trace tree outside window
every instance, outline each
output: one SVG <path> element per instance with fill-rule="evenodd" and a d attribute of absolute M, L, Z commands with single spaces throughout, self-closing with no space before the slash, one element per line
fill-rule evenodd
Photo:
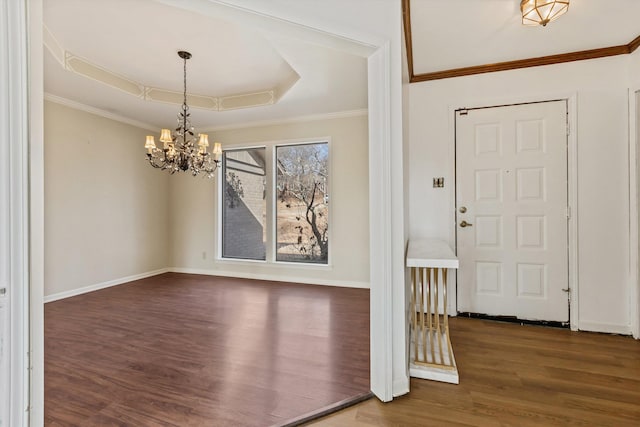
<path fill-rule="evenodd" d="M 329 155 L 328 142 L 281 146 L 276 147 L 277 176 L 276 225 L 276 236 L 277 242 L 276 261 L 328 264 L 329 239 L 328 232 L 329 220 L 328 167 Z"/>

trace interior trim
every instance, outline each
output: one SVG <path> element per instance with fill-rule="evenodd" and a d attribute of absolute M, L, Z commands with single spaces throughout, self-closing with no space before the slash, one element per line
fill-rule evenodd
<path fill-rule="evenodd" d="M 411 33 L 410 0 L 402 0 L 403 18 L 409 75 L 409 82 L 414 83 L 442 79 L 509 70 L 555 64 L 614 56 L 633 53 L 640 45 L 640 36 L 626 44 L 621 45 L 566 53 L 533 58 L 472 66 L 418 74 L 414 74 L 413 61 L 413 50 Z"/>
<path fill-rule="evenodd" d="M 107 288 L 120 285 L 170 272 L 168 268 L 162 268 L 156 270 L 145 272 L 94 284 L 55 293 L 44 296 L 44 304 L 49 303 L 65 299 Z"/>
<path fill-rule="evenodd" d="M 414 77 L 413 56 L 413 52 L 412 33 L 411 28 L 410 5 L 410 0 L 402 0 L 402 10 L 403 20 L 404 36 L 406 51 L 408 67 L 409 79 L 410 83 L 413 82 Z"/>
<path fill-rule="evenodd" d="M 46 92 L 44 94 L 44 100 L 62 105 L 71 108 L 82 111 L 112 120 L 131 125 L 143 129 L 144 129 L 156 132 L 161 127 L 136 120 L 114 113 L 94 107 Z"/>
<path fill-rule="evenodd" d="M 340 119 L 355 117 L 368 116 L 368 108 L 352 110 L 289 117 L 287 118 L 263 120 L 208 127 L 201 127 L 200 132 L 213 132 L 251 128 L 255 127 L 284 125 L 298 123 L 303 123 L 316 121 Z M 134 126 L 139 128 L 157 132 L 161 126 L 155 126 L 151 124 L 135 120 L 72 100 L 45 92 L 44 96 L 44 100 L 59 104 L 64 106 Z"/>
<path fill-rule="evenodd" d="M 73 72 L 84 77 L 109 86 L 146 101 L 152 101 L 177 105 L 181 105 L 183 101 L 183 93 L 155 87 L 148 86 L 93 63 L 65 49 L 56 39 L 47 26 L 43 24 L 43 44 L 64 70 Z M 188 101 L 191 107 L 215 111 L 222 111 L 276 104 L 300 79 L 299 75 L 284 58 L 280 55 L 290 69 L 289 75 L 274 87 L 247 93 L 232 94 L 223 96 L 187 94 Z"/>
<path fill-rule="evenodd" d="M 306 414 L 290 420 L 283 424 L 281 427 L 295 427 L 326 416 L 350 407 L 370 399 L 375 395 L 371 392 L 368 392 L 350 397 L 336 403 L 328 405 L 324 407 Z"/>

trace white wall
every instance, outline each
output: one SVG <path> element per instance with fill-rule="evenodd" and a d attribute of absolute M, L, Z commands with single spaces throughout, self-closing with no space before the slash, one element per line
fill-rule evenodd
<path fill-rule="evenodd" d="M 148 131 L 126 124 L 51 102 L 46 102 L 44 118 L 45 180 L 45 293 L 47 300 L 72 294 L 79 289 L 149 272 L 164 268 L 168 265 L 169 224 L 168 203 L 168 174 L 152 168 L 145 161 L 143 146 L 144 138 Z"/>
<path fill-rule="evenodd" d="M 629 231 L 628 95 L 628 55 L 609 58 L 412 84 L 410 90 L 410 236 L 415 237 L 433 237 L 447 240 L 453 247 L 454 159 L 452 130 L 453 118 L 451 108 L 485 106 L 532 100 L 565 98 L 577 93 L 577 122 L 571 125 L 573 132 L 577 132 L 578 202 L 577 211 L 578 231 L 579 329 L 626 333 L 630 330 L 629 301 Z M 431 177 L 445 176 L 445 189 L 435 189 L 430 185 Z"/>
<path fill-rule="evenodd" d="M 329 246 L 331 266 L 297 266 L 268 263 L 222 260 L 216 259 L 216 243 L 219 236 L 216 215 L 216 181 L 197 178 L 186 175 L 171 176 L 171 197 L 172 267 L 180 271 L 309 283 L 369 287 L 368 150 L 367 115 L 353 117 L 210 132 L 210 140 L 220 141 L 225 149 L 247 147 L 286 141 L 330 137 L 330 237 Z M 267 162 L 268 169 L 273 163 Z"/>

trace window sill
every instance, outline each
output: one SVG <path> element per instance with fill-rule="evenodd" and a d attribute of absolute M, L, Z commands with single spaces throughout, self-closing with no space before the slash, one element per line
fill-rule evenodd
<path fill-rule="evenodd" d="M 231 265 L 254 264 L 258 264 L 262 265 L 266 268 L 272 269 L 275 268 L 288 268 L 306 270 L 323 270 L 325 271 L 333 269 L 331 264 L 304 263 L 279 261 L 256 260 L 228 258 L 216 258 L 216 264 L 221 265 Z"/>

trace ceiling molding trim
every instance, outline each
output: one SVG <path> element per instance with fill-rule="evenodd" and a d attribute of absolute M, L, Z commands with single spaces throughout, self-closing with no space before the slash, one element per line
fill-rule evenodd
<path fill-rule="evenodd" d="M 628 44 L 629 48 L 629 53 L 633 53 L 639 46 L 640 48 L 640 36 L 638 36 Z"/>
<path fill-rule="evenodd" d="M 411 0 L 402 0 L 405 37 L 410 83 L 414 83 L 442 79 L 525 68 L 556 64 L 630 54 L 640 47 L 640 35 L 627 44 L 573 52 L 519 60 L 510 61 L 459 68 L 418 74 L 414 74 L 413 63 L 413 54 L 410 7 Z"/>
<path fill-rule="evenodd" d="M 71 108 L 82 111 L 112 120 L 120 122 L 140 128 L 156 132 L 158 131 L 159 127 L 150 124 L 135 120 L 113 113 L 65 98 L 45 92 L 44 96 L 44 100 L 52 102 Z"/>
<path fill-rule="evenodd" d="M 147 86 L 91 62 L 65 49 L 56 39 L 56 38 L 43 23 L 43 44 L 60 64 L 66 70 L 119 90 L 140 99 L 177 105 L 181 105 L 183 101 L 183 93 L 155 87 Z M 301 77 L 293 70 L 292 74 L 277 87 L 264 89 L 256 92 L 232 94 L 224 96 L 215 96 L 191 94 L 187 94 L 188 101 L 190 107 L 214 111 L 223 111 L 276 104 Z"/>
<path fill-rule="evenodd" d="M 145 86 L 133 80 L 127 78 L 90 62 L 66 50 L 65 51 L 65 69 L 100 83 L 104 84 L 138 98 L 143 98 L 146 88 Z"/>
<path fill-rule="evenodd" d="M 43 24 L 43 43 L 45 47 L 49 50 L 57 62 L 65 69 L 65 50 L 60 44 L 55 37 L 50 31 L 47 26 Z"/>
<path fill-rule="evenodd" d="M 611 47 L 581 51 L 520 60 L 511 61 L 453 69 L 414 75 L 411 81 L 413 83 L 479 74 L 511 70 L 532 67 L 556 64 L 615 56 L 629 53 L 629 45 L 620 45 Z"/>
<path fill-rule="evenodd" d="M 412 34 L 411 27 L 410 4 L 410 0 L 402 0 L 403 21 L 405 37 L 405 41 L 407 60 L 409 77 L 409 81 L 413 82 L 414 77 L 413 56 L 413 51 Z"/>
<path fill-rule="evenodd" d="M 368 109 L 357 109 L 330 113 L 309 115 L 299 116 L 282 119 L 264 120 L 219 126 L 215 127 L 209 127 L 202 129 L 202 132 L 211 132 L 231 130 L 250 128 L 268 126 L 272 126 L 299 123 L 337 119 L 365 116 L 368 116 Z"/>

